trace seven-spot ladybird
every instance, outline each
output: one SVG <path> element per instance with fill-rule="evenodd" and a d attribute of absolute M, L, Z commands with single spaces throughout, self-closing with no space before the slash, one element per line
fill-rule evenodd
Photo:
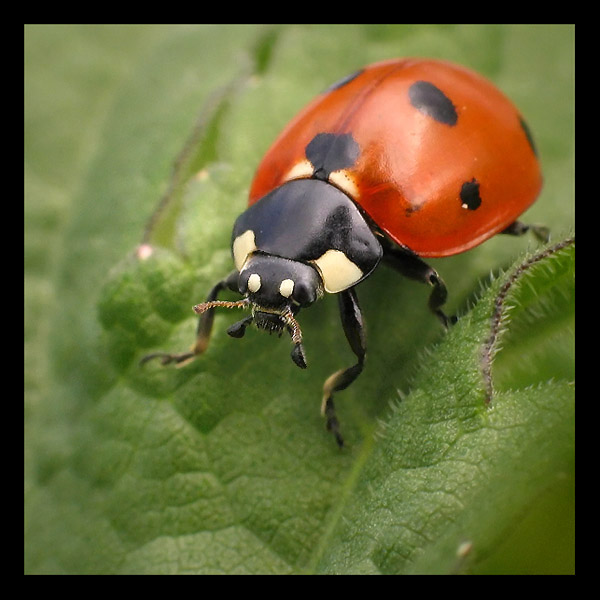
<path fill-rule="evenodd" d="M 333 394 L 348 387 L 363 370 L 366 348 L 363 320 L 355 289 L 383 260 L 404 275 L 433 286 L 428 305 L 446 327 L 451 321 L 441 309 L 447 297 L 446 286 L 436 271 L 425 263 L 421 257 L 443 257 L 466 251 L 500 232 L 519 235 L 531 228 L 515 220 L 535 201 L 543 182 L 532 136 L 517 108 L 493 85 L 475 72 L 448 62 L 408 58 L 372 64 L 335 83 L 312 102 L 291 121 L 264 156 L 250 189 L 248 209 L 233 224 L 232 251 L 235 270 L 212 288 L 205 302 L 193 307 L 200 316 L 194 348 L 182 354 L 153 353 L 142 360 L 159 357 L 163 363 L 184 364 L 207 350 L 216 307 L 249 309 L 251 314 L 227 329 L 230 336 L 242 337 L 249 324 L 278 333 L 289 332 L 293 343 L 291 358 L 301 369 L 307 366 L 297 316 L 301 308 L 310 306 L 326 292 L 338 294 L 342 326 L 357 362 L 332 374 L 324 383 L 322 411 L 339 445 L 344 445 L 333 405 Z M 218 301 L 217 295 L 226 288 L 244 296 L 240 301 Z M 548 235 L 545 227 L 532 228 L 540 238 Z"/>

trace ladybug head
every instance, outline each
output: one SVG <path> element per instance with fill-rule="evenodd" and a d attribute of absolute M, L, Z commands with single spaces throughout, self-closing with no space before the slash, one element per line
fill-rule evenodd
<path fill-rule="evenodd" d="M 237 302 L 213 301 L 198 305 L 193 309 L 199 314 L 216 307 L 239 308 L 246 308 L 252 311 L 252 315 L 229 327 L 228 332 L 232 337 L 242 337 L 247 326 L 253 321 L 257 327 L 280 335 L 287 329 L 294 343 L 292 358 L 296 364 L 302 368 L 306 368 L 301 331 L 295 316 L 301 308 L 308 307 L 323 295 L 323 283 L 320 275 L 315 267 L 302 262 L 262 253 L 256 252 L 249 256 L 239 274 L 238 281 L 239 291 L 245 298 Z"/>
<path fill-rule="evenodd" d="M 255 311 L 265 310 L 269 312 L 281 313 L 291 311 L 295 313 L 302 307 L 307 307 L 314 303 L 323 293 L 323 286 L 321 278 L 315 267 L 302 262 L 262 253 L 254 253 L 248 259 L 239 274 L 238 284 L 240 293 L 248 298 L 252 304 Z"/>

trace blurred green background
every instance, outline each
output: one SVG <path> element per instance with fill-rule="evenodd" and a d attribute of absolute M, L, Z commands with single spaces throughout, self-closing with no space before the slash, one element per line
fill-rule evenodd
<path fill-rule="evenodd" d="M 321 381 L 349 357 L 332 300 L 307 313 L 303 324 L 311 368 L 306 378 L 291 370 L 288 341 L 255 335 L 241 341 L 226 339 L 227 316 L 218 316 L 212 350 L 189 370 L 138 369 L 137 360 L 148 351 L 186 349 L 193 336 L 192 305 L 202 300 L 211 284 L 230 269 L 228 245 L 232 221 L 243 209 L 249 184 L 260 157 L 283 126 L 316 93 L 366 63 L 399 56 L 429 56 L 456 61 L 487 75 L 519 106 L 535 136 L 545 175 L 545 189 L 525 220 L 548 224 L 557 240 L 574 229 L 574 25 L 506 25 L 84 26 L 26 25 L 25 30 L 25 571 L 29 573 L 122 573 L 126 572 L 271 573 L 327 572 L 327 556 L 343 526 L 344 515 L 377 441 L 376 424 L 405 393 L 441 334 L 425 308 L 427 291 L 380 271 L 360 291 L 369 330 L 369 369 L 338 405 L 351 449 L 340 456 L 317 415 Z M 537 488 L 538 497 L 501 517 L 498 535 L 458 570 L 479 573 L 574 573 L 574 500 L 572 467 L 559 476 Z M 500 391 L 574 378 L 572 308 L 562 309 L 559 290 L 538 312 L 538 321 L 526 313 L 519 323 L 520 336 L 508 337 L 495 372 Z M 468 313 L 490 271 L 508 267 L 533 241 L 496 239 L 465 255 L 433 262 L 450 287 L 449 312 Z M 428 540 L 396 560 L 393 572 L 408 572 L 428 551 Z M 142 240 L 156 245 L 154 258 L 141 264 L 134 255 Z M 432 572 L 446 572 L 447 561 L 430 559 Z M 553 315 L 539 331 L 539 315 Z"/>

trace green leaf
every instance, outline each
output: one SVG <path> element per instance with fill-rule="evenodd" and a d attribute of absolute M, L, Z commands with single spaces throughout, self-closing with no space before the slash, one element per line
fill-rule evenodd
<path fill-rule="evenodd" d="M 310 369 L 298 370 L 289 359 L 289 341 L 250 331 L 240 341 L 224 334 L 236 315 L 217 314 L 211 346 L 203 358 L 180 370 L 137 363 L 147 352 L 185 350 L 193 340 L 195 320 L 191 309 L 230 268 L 229 239 L 233 219 L 241 212 L 256 163 L 281 128 L 313 95 L 364 63 L 400 55 L 439 56 L 468 65 L 491 77 L 520 106 L 537 138 L 546 177 L 545 191 L 524 220 L 549 224 L 557 241 L 569 239 L 573 225 L 573 28 L 567 26 L 26 26 L 25 227 L 25 570 L 29 573 L 573 573 L 573 520 L 574 244 L 537 248 L 531 239 L 501 236 L 464 255 L 433 262 L 450 288 L 449 311 L 459 312 L 460 322 L 445 335 L 425 308 L 428 290 L 381 268 L 358 289 L 368 326 L 369 360 L 362 378 L 336 399 L 347 448 L 340 453 L 318 414 L 323 379 L 353 359 L 339 326 L 336 298 L 328 297 L 301 317 Z M 152 244 L 153 254 L 143 261 L 138 250 Z"/>
<path fill-rule="evenodd" d="M 569 241 L 567 251 L 558 251 L 556 246 L 525 261 L 488 288 L 474 307 L 429 354 L 413 384 L 413 392 L 395 403 L 391 414 L 383 423 L 382 434 L 363 467 L 349 504 L 344 511 L 344 525 L 338 528 L 319 566 L 324 572 L 347 573 L 449 573 L 473 568 L 496 552 L 500 542 L 521 514 L 536 510 L 535 504 L 568 480 L 572 484 L 574 420 L 573 386 L 569 380 L 539 382 L 534 362 L 540 357 L 529 358 L 530 372 L 512 373 L 509 388 L 494 391 L 486 379 L 487 366 L 502 337 L 514 332 L 518 318 L 508 320 L 509 303 L 520 318 L 537 316 L 539 305 L 562 306 L 573 319 L 574 249 Z M 565 341 L 573 354 L 572 342 L 565 336 Z M 548 327 L 547 314 L 541 328 Z"/>

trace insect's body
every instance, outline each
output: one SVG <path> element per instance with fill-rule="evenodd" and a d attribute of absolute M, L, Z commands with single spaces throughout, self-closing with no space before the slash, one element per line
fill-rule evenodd
<path fill-rule="evenodd" d="M 233 337 L 242 337 L 249 323 L 270 331 L 289 331 L 293 341 L 292 358 L 299 367 L 307 367 L 297 313 L 326 293 L 339 294 L 342 324 L 349 343 L 357 358 L 357 363 L 332 375 L 324 384 L 323 410 L 339 444 L 343 444 L 333 406 L 332 393 L 346 388 L 362 371 L 366 354 L 362 317 L 354 287 L 370 275 L 382 259 L 406 276 L 433 285 L 429 306 L 446 326 L 449 321 L 440 308 L 448 296 L 442 279 L 420 257 L 441 257 L 465 251 L 499 232 L 520 234 L 529 229 L 515 220 L 536 198 L 541 186 L 541 176 L 531 136 L 516 108 L 493 85 L 471 71 L 445 62 L 408 59 L 371 65 L 336 84 L 310 104 L 284 130 L 261 162 L 250 190 L 248 209 L 237 219 L 232 232 L 232 251 L 235 270 L 213 288 L 206 302 L 193 308 L 202 315 L 193 351 L 179 355 L 157 354 L 165 362 L 183 363 L 205 351 L 212 326 L 214 307 L 249 307 L 251 314 L 228 329 Z M 238 292 L 245 298 L 237 302 L 217 301 L 217 294 L 225 288 Z"/>

